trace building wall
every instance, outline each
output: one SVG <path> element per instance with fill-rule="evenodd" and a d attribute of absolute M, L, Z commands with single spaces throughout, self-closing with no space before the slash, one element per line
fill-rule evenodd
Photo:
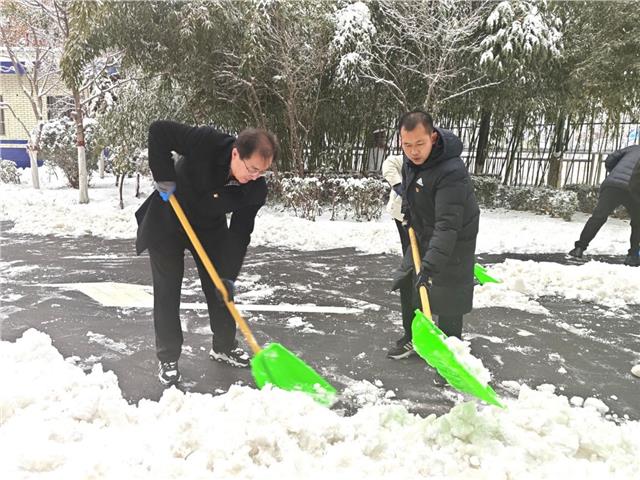
<path fill-rule="evenodd" d="M 20 123 L 9 109 L 4 109 L 2 114 L 4 121 L 4 132 L 0 127 L 0 159 L 11 160 L 21 167 L 29 166 L 29 159 L 26 149 L 30 131 L 37 125 L 37 119 L 34 113 L 28 96 L 23 92 L 18 75 L 9 59 L 3 58 L 0 61 L 0 95 L 3 101 L 10 105 L 16 115 L 24 125 Z M 48 114 L 46 97 L 43 97 L 43 113 L 46 119 Z M 69 95 L 59 88 L 57 91 L 52 91 L 49 95 Z M 28 83 L 24 84 L 28 89 Z M 29 131 L 25 131 L 25 126 Z"/>

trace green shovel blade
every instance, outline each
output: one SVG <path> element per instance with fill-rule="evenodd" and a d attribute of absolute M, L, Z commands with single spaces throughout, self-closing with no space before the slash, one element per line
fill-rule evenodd
<path fill-rule="evenodd" d="M 280 344 L 272 342 L 252 358 L 251 365 L 252 373 L 257 386 L 261 389 L 265 384 L 270 384 L 284 390 L 305 392 L 311 396 L 319 403 L 329 407 L 333 402 L 337 393 L 335 388 L 331 385 L 308 365 L 294 354 Z"/>
<path fill-rule="evenodd" d="M 474 266 L 474 275 L 480 284 L 480 285 L 484 285 L 486 283 L 501 283 L 500 281 L 492 277 L 487 273 L 486 268 L 481 265 L 476 263 Z"/>
<path fill-rule="evenodd" d="M 444 341 L 446 336 L 438 327 L 419 310 L 416 310 L 412 325 L 413 342 L 416 352 L 457 390 L 463 392 L 468 393 L 488 403 L 504 408 L 491 386 L 482 384 L 460 363 Z"/>

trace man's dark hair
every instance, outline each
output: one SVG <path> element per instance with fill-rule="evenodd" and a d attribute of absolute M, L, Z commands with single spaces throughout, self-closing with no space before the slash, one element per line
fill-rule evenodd
<path fill-rule="evenodd" d="M 271 158 L 273 163 L 276 162 L 279 152 L 279 142 L 273 133 L 263 129 L 249 128 L 240 132 L 234 144 L 237 149 L 241 159 L 245 159 L 257 152 L 263 159 L 267 159 Z"/>
<path fill-rule="evenodd" d="M 417 109 L 408 112 L 402 115 L 398 123 L 398 130 L 404 129 L 408 131 L 414 130 L 420 123 L 430 135 L 434 130 L 433 119 L 431 115 L 423 110 Z"/>

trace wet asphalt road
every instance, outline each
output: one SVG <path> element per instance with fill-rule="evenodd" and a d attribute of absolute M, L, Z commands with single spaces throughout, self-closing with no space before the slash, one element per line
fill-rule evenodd
<path fill-rule="evenodd" d="M 276 312 L 249 312 L 246 316 L 260 344 L 276 340 L 300 356 L 341 389 L 363 379 L 381 385 L 381 393 L 390 389 L 410 410 L 420 414 L 442 413 L 450 409 L 458 395 L 451 389 L 434 387 L 432 369 L 417 357 L 393 362 L 385 357 L 386 350 L 401 333 L 399 295 L 389 292 L 389 275 L 399 261 L 399 256 L 362 254 L 350 248 L 309 252 L 251 246 L 238 285 L 237 303 L 308 304 L 362 308 L 361 314 L 335 314 Z M 88 370 L 96 361 L 117 374 L 124 397 L 132 403 L 144 398 L 158 399 L 164 390 L 156 378 L 156 368 L 151 309 L 105 307 L 77 290 L 55 287 L 51 284 L 83 282 L 114 282 L 152 285 L 147 255 L 137 257 L 131 240 L 106 240 L 93 237 L 65 238 L 11 233 L 11 222 L 0 222 L 2 230 L 0 260 L 0 339 L 13 341 L 30 327 L 46 332 L 64 357 L 77 356 L 79 365 Z M 640 306 L 632 306 L 624 318 L 603 318 L 601 307 L 562 298 L 542 298 L 537 300 L 552 313 L 549 317 L 505 308 L 478 308 L 465 317 L 465 334 L 474 352 L 494 374 L 493 388 L 502 396 L 514 395 L 504 381 L 515 380 L 533 386 L 551 382 L 563 395 L 594 396 L 606 402 L 617 415 L 640 419 L 640 380 L 628 373 L 632 365 L 640 361 Z M 180 362 L 184 390 L 213 394 L 225 392 L 233 383 L 253 384 L 249 369 L 240 370 L 210 361 L 207 355 L 211 339 L 206 310 L 182 310 L 185 344 Z M 187 255 L 183 293 L 183 302 L 204 302 L 193 260 Z M 481 255 L 478 261 L 490 265 L 508 258 L 565 263 L 564 255 L 504 255 Z M 348 414 L 359 406 L 356 396 L 347 396 L 338 405 Z M 603 256 L 596 259 L 618 263 L 622 259 Z M 534 335 L 521 336 L 522 329 Z"/>

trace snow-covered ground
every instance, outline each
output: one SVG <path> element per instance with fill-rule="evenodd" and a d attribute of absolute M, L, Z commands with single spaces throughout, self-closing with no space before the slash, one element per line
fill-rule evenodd
<path fill-rule="evenodd" d="M 319 405 L 305 395 L 267 389 L 261 391 L 238 386 L 219 396 L 183 393 L 173 388 L 166 391 L 159 402 L 141 401 L 136 407 L 123 400 L 114 375 L 96 366 L 89 375 L 59 355 L 45 334 L 30 329 L 16 343 L 0 342 L 0 372 L 5 386 L 0 391 L 0 478 L 12 479 L 31 478 L 194 479 L 205 478 L 262 479 L 305 478 L 309 479 L 404 478 L 459 479 L 558 479 L 568 475 L 582 479 L 634 479 L 640 471 L 640 422 L 632 421 L 617 425 L 602 418 L 606 406 L 596 399 L 578 400 L 555 395 L 549 385 L 534 391 L 522 385 L 517 399 L 506 401 L 508 408 L 479 407 L 473 403 L 460 403 L 446 415 L 422 418 L 409 413 L 400 404 L 385 400 L 363 406 L 353 417 L 345 417 Z"/>
<path fill-rule="evenodd" d="M 640 422 L 633 420 L 617 425 L 603 418 L 607 408 L 599 399 L 568 399 L 544 385 L 536 390 L 516 384 L 517 399 L 506 399 L 507 409 L 460 403 L 446 415 L 421 418 L 410 413 L 380 385 L 362 382 L 341 393 L 362 398 L 362 408 L 351 418 L 317 405 L 306 396 L 269 389 L 261 391 L 239 386 L 217 397 L 168 389 L 159 402 L 145 401 L 130 406 L 123 398 L 114 374 L 102 371 L 98 363 L 89 374 L 55 351 L 47 335 L 30 329 L 16 343 L 0 342 L 0 479 L 41 478 L 154 478 L 373 478 L 539 479 L 560 477 L 634 479 L 640 476 Z M 133 212 L 144 199 L 134 199 L 132 179 L 125 185 L 125 209 L 120 211 L 113 177 L 92 180 L 89 205 L 78 205 L 78 194 L 41 170 L 42 189 L 36 192 L 27 185 L 1 185 L 0 220 L 12 220 L 17 232 L 77 236 L 87 234 L 109 238 L 134 238 L 136 228 Z M 536 299 L 549 294 L 588 302 L 623 312 L 627 304 L 640 304 L 640 269 L 594 262 L 578 266 L 511 260 L 489 267 L 489 272 L 504 282 L 478 288 L 474 307 L 504 306 L 546 315 L 546 310 Z M 257 222 L 252 244 L 309 250 L 351 246 L 365 253 L 399 252 L 397 233 L 390 217 L 367 223 L 321 219 L 312 223 L 266 207 Z M 570 222 L 519 212 L 483 211 L 477 252 L 552 253 L 570 250 L 587 216 L 578 215 Z M 629 235 L 629 223 L 612 219 L 606 224 L 588 252 L 625 255 Z M 3 281 L 10 281 L 10 272 L 22 266 L 10 266 L 3 270 Z M 143 191 L 150 192 L 150 184 L 144 183 Z"/>
<path fill-rule="evenodd" d="M 23 233 L 79 236 L 87 234 L 107 238 L 134 238 L 136 231 L 134 212 L 152 190 L 151 182 L 143 180 L 143 196 L 139 200 L 134 197 L 134 179 L 128 179 L 125 183 L 124 193 L 125 209 L 118 209 L 118 196 L 112 175 L 102 180 L 94 175 L 89 193 L 91 201 L 85 205 L 78 204 L 78 192 L 64 187 L 64 182 L 41 169 L 41 190 L 30 189 L 27 185 L 2 185 L 0 208 L 0 220 L 11 220 L 15 222 L 14 231 Z M 347 247 L 353 247 L 364 253 L 398 253 L 400 249 L 396 226 L 387 214 L 375 222 L 331 221 L 324 217 L 314 222 L 294 217 L 269 206 L 261 210 L 252 239 L 252 245 L 268 245 L 305 250 L 316 250 Z M 584 214 L 576 214 L 571 222 L 530 213 L 500 210 L 486 211 L 482 211 L 477 253 L 549 253 L 566 252 L 572 248 L 588 216 Z M 626 254 L 630 232 L 628 221 L 610 219 L 601 230 L 587 252 L 596 254 Z M 23 179 L 29 181 L 24 172 Z"/>

